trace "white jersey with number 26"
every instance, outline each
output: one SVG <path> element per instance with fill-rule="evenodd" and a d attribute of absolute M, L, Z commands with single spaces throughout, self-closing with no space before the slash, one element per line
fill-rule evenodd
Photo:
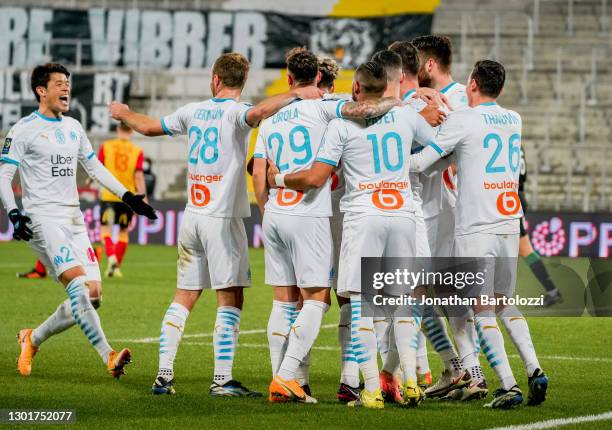
<path fill-rule="evenodd" d="M 164 132 L 169 135 L 187 135 L 189 144 L 188 155 L 188 175 L 187 179 L 188 197 L 187 210 L 193 212 L 215 217 L 242 218 L 251 216 L 246 184 L 246 158 L 250 128 L 246 121 L 246 115 L 251 105 L 237 102 L 233 99 L 212 98 L 206 101 L 188 104 L 173 113 L 161 119 Z"/>
<path fill-rule="evenodd" d="M 457 162 L 458 192 L 456 211 L 456 235 L 476 233 L 512 234 L 519 232 L 519 220 L 523 214 L 518 195 L 522 120 L 518 113 L 505 109 L 493 102 L 487 102 L 473 108 L 468 108 L 451 113 L 440 128 L 437 137 L 437 143 L 446 155 L 454 150 Z"/>
<path fill-rule="evenodd" d="M 409 176 L 409 169 L 411 149 L 414 140 L 424 145 L 435 144 L 435 132 L 417 111 L 409 106 L 394 108 L 381 117 L 368 120 L 334 120 L 329 125 L 316 160 L 336 166 L 341 158 L 346 182 L 346 192 L 340 203 L 340 210 L 348 215 L 362 215 L 382 214 L 386 216 L 411 216 L 415 210 Z"/>

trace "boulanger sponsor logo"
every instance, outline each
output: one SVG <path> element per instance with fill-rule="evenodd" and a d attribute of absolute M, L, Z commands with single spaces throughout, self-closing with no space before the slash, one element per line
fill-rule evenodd
<path fill-rule="evenodd" d="M 75 175 L 75 157 L 66 155 L 59 154 L 51 155 L 51 175 L 54 177 L 71 177 Z"/>

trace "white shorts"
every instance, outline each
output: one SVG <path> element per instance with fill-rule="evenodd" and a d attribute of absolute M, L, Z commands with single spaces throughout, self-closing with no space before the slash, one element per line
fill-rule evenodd
<path fill-rule="evenodd" d="M 332 210 L 333 214 L 330 220 L 330 224 L 333 246 L 333 264 L 330 276 L 330 286 L 335 289 L 337 288 L 338 269 L 339 267 L 340 253 L 342 238 L 343 222 L 344 214 L 338 210 L 339 208 L 334 207 L 334 202 L 332 199 Z"/>
<path fill-rule="evenodd" d="M 177 280 L 177 288 L 186 290 L 221 289 L 232 287 L 249 287 L 251 278 L 248 255 L 248 242 L 243 220 L 239 218 L 230 218 L 212 217 L 185 211 L 180 228 L 178 243 Z"/>
<path fill-rule="evenodd" d="M 519 234 L 502 234 L 480 233 L 474 233 L 470 234 L 456 236 L 453 248 L 454 257 L 485 257 L 487 269 L 485 277 L 486 281 L 486 288 L 482 293 L 492 295 L 492 293 L 504 295 L 508 297 L 514 295 L 517 275 L 517 264 L 519 245 Z"/>
<path fill-rule="evenodd" d="M 425 223 L 430 247 L 431 256 L 436 257 L 451 257 L 452 253 L 455 231 L 455 219 L 453 210 L 445 210 L 433 217 L 425 219 Z"/>
<path fill-rule="evenodd" d="M 57 280 L 62 273 L 69 269 L 79 266 L 84 268 L 88 280 L 101 282 L 100 270 L 97 259 L 89 238 L 85 223 L 82 215 L 72 218 L 59 218 L 43 217 L 32 215 L 32 221 L 31 228 L 34 234 L 33 239 L 28 242 L 52 277 Z"/>
<path fill-rule="evenodd" d="M 368 215 L 364 216 L 354 217 L 345 216 L 340 257 L 340 262 L 338 280 L 338 296 L 349 297 L 351 293 L 361 293 L 361 257 L 414 257 L 416 252 L 415 240 L 416 230 L 414 218 L 404 217 L 389 217 L 377 215 Z"/>
<path fill-rule="evenodd" d="M 329 219 L 325 217 L 311 217 L 297 216 L 266 212 L 264 216 L 262 228 L 265 251 L 265 283 L 272 286 L 292 286 L 296 285 L 300 288 L 328 287 L 332 265 L 332 242 Z"/>
<path fill-rule="evenodd" d="M 423 217 L 417 214 L 415 218 L 416 226 L 416 257 L 431 257 L 432 255 L 429 243 L 429 238 L 427 234 L 427 230 L 425 222 Z"/>

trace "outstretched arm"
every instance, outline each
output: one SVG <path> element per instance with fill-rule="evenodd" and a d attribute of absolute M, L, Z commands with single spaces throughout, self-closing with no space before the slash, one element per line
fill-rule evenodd
<path fill-rule="evenodd" d="M 256 199 L 261 214 L 263 217 L 265 205 L 267 201 L 268 197 L 268 188 L 266 182 L 266 174 L 267 160 L 264 158 L 254 158 L 253 167 L 253 186 Z"/>
<path fill-rule="evenodd" d="M 310 169 L 290 174 L 283 174 L 279 173 L 275 166 L 271 163 L 268 169 L 268 184 L 271 188 L 278 187 L 290 188 L 296 190 L 307 190 L 315 188 L 319 188 L 326 184 L 332 173 L 334 166 L 324 162 L 315 161 Z"/>
<path fill-rule="evenodd" d="M 246 116 L 246 121 L 250 127 L 255 127 L 264 119 L 274 114 L 279 110 L 297 98 L 306 99 L 316 99 L 322 97 L 323 94 L 321 90 L 314 86 L 308 86 L 294 89 L 288 92 L 267 98 L 248 110 Z"/>
<path fill-rule="evenodd" d="M 346 102 L 342 104 L 341 109 L 342 117 L 347 118 L 360 119 L 377 117 L 383 115 L 395 106 L 401 106 L 402 102 L 398 98 L 390 97 L 387 97 L 375 100 L 369 100 L 358 102 Z"/>
<path fill-rule="evenodd" d="M 109 111 L 112 118 L 124 123 L 137 132 L 146 136 L 158 136 L 166 134 L 159 118 L 151 117 L 147 115 L 131 111 L 128 105 L 120 103 L 116 101 L 112 101 L 109 105 Z"/>

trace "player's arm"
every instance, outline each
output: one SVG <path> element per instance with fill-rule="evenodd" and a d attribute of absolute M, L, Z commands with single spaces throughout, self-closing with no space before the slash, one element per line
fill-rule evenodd
<path fill-rule="evenodd" d="M 296 99 L 296 98 L 305 99 L 316 99 L 322 97 L 323 93 L 316 87 L 310 86 L 308 87 L 297 88 L 282 94 L 270 97 L 262 101 L 248 110 L 245 115 L 245 119 L 247 124 L 252 127 L 256 127 L 264 119 L 273 115 L 279 110 Z"/>
<path fill-rule="evenodd" d="M 264 140 L 265 130 L 265 123 L 259 130 L 254 150 L 252 171 L 253 185 L 255 196 L 261 215 L 263 216 L 268 197 L 268 189 L 266 181 L 267 158 L 267 153 Z"/>
<path fill-rule="evenodd" d="M 276 167 L 272 163 L 268 168 L 268 185 L 273 188 L 276 187 L 290 188 L 296 190 L 302 190 L 304 191 L 315 188 L 319 188 L 325 185 L 329 179 L 335 166 L 326 162 L 316 161 L 310 169 L 290 174 L 281 174 Z"/>
<path fill-rule="evenodd" d="M 423 145 L 424 149 L 418 153 L 412 155 L 410 161 L 410 170 L 416 172 L 420 173 L 424 172 L 441 158 L 450 155 L 456 146 L 463 138 L 463 131 L 459 117 L 455 115 L 450 115 L 448 120 L 442 125 L 435 137 L 433 131 L 421 116 L 416 116 L 415 140 Z"/>
<path fill-rule="evenodd" d="M 355 119 L 372 118 L 380 116 L 384 114 L 394 107 L 403 105 L 402 103 L 398 98 L 390 97 L 386 97 L 382 99 L 362 101 L 358 102 L 352 101 L 341 101 L 340 111 L 341 115 L 336 115 L 339 117 L 351 119 Z"/>
<path fill-rule="evenodd" d="M 146 187 L 144 178 L 143 167 L 144 158 L 143 151 L 141 150 L 138 157 L 136 164 L 134 175 L 134 181 L 137 194 L 141 194 L 146 196 Z M 146 198 L 145 196 L 145 202 Z"/>
<path fill-rule="evenodd" d="M 155 118 L 147 115 L 131 111 L 128 105 L 120 103 L 116 101 L 112 101 L 109 105 L 109 111 L 112 118 L 118 121 L 124 122 L 124 123 L 137 132 L 146 136 L 158 136 L 166 134 L 162 124 L 159 118 Z"/>

